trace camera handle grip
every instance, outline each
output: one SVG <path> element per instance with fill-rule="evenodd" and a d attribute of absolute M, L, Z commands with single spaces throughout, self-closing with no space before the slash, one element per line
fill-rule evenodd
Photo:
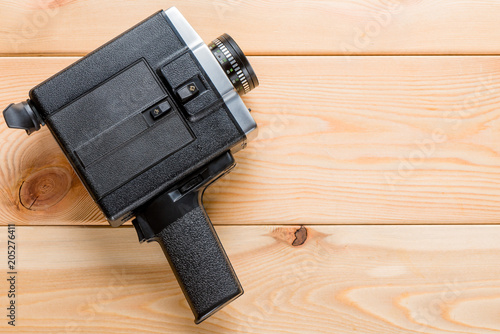
<path fill-rule="evenodd" d="M 187 192 L 180 198 L 174 199 L 179 195 L 179 191 L 163 194 L 138 213 L 134 222 L 140 241 L 157 241 L 163 250 L 182 289 L 195 317 L 195 324 L 201 322 L 230 302 L 243 294 L 243 290 L 238 279 L 204 208 L 202 202 L 202 197 L 206 184 Z M 235 165 L 231 154 L 227 153 L 222 160 L 205 170 L 205 179 L 210 183 L 226 173 Z"/>

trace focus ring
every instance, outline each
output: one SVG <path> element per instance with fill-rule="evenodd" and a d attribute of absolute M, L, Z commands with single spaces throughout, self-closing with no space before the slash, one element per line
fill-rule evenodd
<path fill-rule="evenodd" d="M 217 60 L 238 93 L 240 95 L 246 94 L 259 85 L 257 77 L 247 58 L 233 39 L 228 34 L 224 34 L 217 38 L 211 43 L 209 44 L 209 48 Z"/>
<path fill-rule="evenodd" d="M 215 39 L 214 42 L 219 49 L 223 52 L 227 59 L 228 60 L 235 71 L 240 80 L 242 84 L 246 94 L 250 92 L 250 87 L 246 78 L 243 73 L 243 72 L 237 63 L 232 55 L 225 46 L 219 39 Z"/>

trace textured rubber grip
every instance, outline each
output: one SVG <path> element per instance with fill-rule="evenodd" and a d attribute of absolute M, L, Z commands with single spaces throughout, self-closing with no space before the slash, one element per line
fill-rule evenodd
<path fill-rule="evenodd" d="M 195 323 L 201 322 L 226 304 L 243 294 L 243 290 L 212 225 L 203 208 L 198 206 L 173 222 L 156 235 L 156 239 L 160 244 L 175 274 L 195 316 Z"/>

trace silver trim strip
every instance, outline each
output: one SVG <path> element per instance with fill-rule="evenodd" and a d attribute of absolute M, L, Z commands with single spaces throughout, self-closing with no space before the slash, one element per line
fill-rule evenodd
<path fill-rule="evenodd" d="M 215 87 L 223 98 L 229 110 L 240 127 L 247 137 L 247 140 L 253 140 L 257 135 L 257 125 L 250 113 L 225 73 L 205 43 L 183 16 L 177 8 L 172 7 L 164 12 L 171 22 L 185 43 L 193 53 L 212 81 Z"/>

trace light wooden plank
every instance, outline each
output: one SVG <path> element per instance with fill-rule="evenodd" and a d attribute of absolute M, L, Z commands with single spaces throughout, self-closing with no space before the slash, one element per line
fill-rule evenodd
<path fill-rule="evenodd" d="M 281 224 L 496 223 L 500 222 L 500 57 L 251 57 L 262 85 L 245 98 L 260 127 L 259 138 L 237 155 L 239 165 L 234 172 L 211 188 L 206 195 L 207 209 L 215 224 Z M 27 138 L 24 132 L 9 130 L 0 119 L 0 205 L 4 221 L 14 221 L 20 224 L 104 224 L 102 217 L 74 174 L 46 129 Z M 76 59 L 60 58 L 2 58 L 0 62 L 0 105 L 26 98 L 28 88 Z M 66 188 L 57 182 L 65 182 L 70 191 L 57 204 L 47 207 L 45 202 L 38 202 L 29 210 L 19 202 L 20 186 L 28 180 L 31 186 L 42 180 L 39 190 L 54 203 Z"/>
<path fill-rule="evenodd" d="M 0 331 L 11 333 L 191 333 L 395 333 L 495 333 L 500 331 L 500 243 L 500 226 L 307 226 L 307 237 L 300 246 L 292 246 L 298 226 L 221 226 L 217 230 L 245 290 L 244 295 L 198 327 L 193 324 L 191 313 L 159 246 L 155 244 L 139 245 L 133 228 L 33 227 L 18 227 L 17 323 L 15 330 L 9 327 L 5 318 L 0 323 Z M 0 248 L 5 249 L 7 228 L 1 227 Z M 5 279 L 0 301 L 4 307 L 7 303 Z"/>
<path fill-rule="evenodd" d="M 395 0 L 307 0 L 276 1 L 252 0 L 129 1 L 69 0 L 1 0 L 0 5 L 0 54 L 67 54 L 82 55 L 94 49 L 160 9 L 175 5 L 180 9 L 207 43 L 224 32 L 230 33 L 248 54 L 299 55 L 368 54 L 498 54 L 500 47 L 500 2 L 493 0 L 478 1 L 434 0 L 407 1 Z"/>

